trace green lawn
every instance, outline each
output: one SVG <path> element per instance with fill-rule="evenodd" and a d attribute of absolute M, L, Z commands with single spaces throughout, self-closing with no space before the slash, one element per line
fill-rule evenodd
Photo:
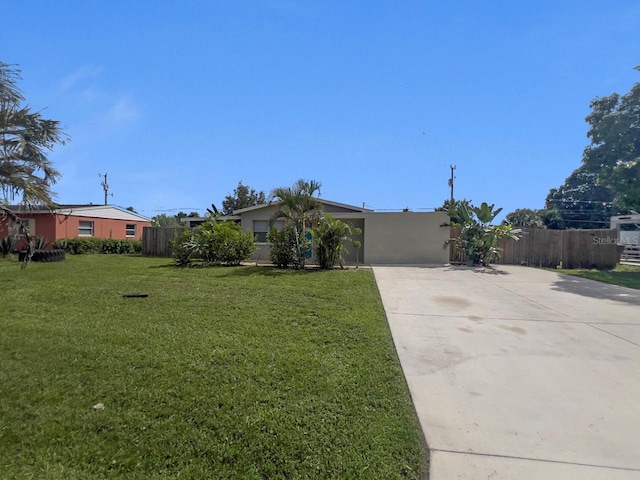
<path fill-rule="evenodd" d="M 69 257 L 62 263 L 33 263 L 24 271 L 16 261 L 0 260 L 0 479 L 24 479 L 183 478 L 187 479 L 356 478 L 384 479 L 419 478 L 426 473 L 421 461 L 425 453 L 409 395 L 386 322 L 372 272 L 365 269 L 341 271 L 282 271 L 267 267 L 202 268 L 178 269 L 170 266 L 169 260 L 131 256 L 86 255 Z M 122 298 L 134 293 L 147 293 L 149 298 Z M 105 410 L 91 408 L 103 402 Z"/>
<path fill-rule="evenodd" d="M 562 273 L 581 277 L 622 286 L 636 289 L 640 289 L 640 266 L 624 265 L 618 265 L 615 269 L 609 270 L 579 270 L 559 269 L 558 271 Z"/>

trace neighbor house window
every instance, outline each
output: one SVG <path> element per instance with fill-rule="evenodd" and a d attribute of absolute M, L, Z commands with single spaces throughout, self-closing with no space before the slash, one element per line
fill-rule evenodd
<path fill-rule="evenodd" d="M 281 229 L 284 227 L 284 223 L 281 219 L 274 222 L 271 222 L 267 220 L 253 220 L 253 231 L 256 238 L 256 243 L 267 243 L 267 234 L 272 228 Z"/>
<path fill-rule="evenodd" d="M 136 237 L 137 233 L 137 225 L 135 224 L 126 224 L 126 236 L 129 237 Z"/>
<path fill-rule="evenodd" d="M 92 221 L 79 221 L 79 230 L 78 232 L 79 236 L 93 236 L 94 232 L 94 222 Z"/>
<path fill-rule="evenodd" d="M 20 221 L 21 221 L 21 225 L 19 228 L 18 234 L 24 234 L 28 231 L 29 234 L 34 235 L 35 233 L 35 219 L 21 218 Z"/>

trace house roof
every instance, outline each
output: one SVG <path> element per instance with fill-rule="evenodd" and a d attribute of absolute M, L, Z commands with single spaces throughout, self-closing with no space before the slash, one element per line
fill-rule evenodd
<path fill-rule="evenodd" d="M 76 216 L 102 218 L 119 220 L 146 221 L 150 222 L 150 219 L 139 214 L 114 205 L 95 205 L 77 204 L 75 205 L 58 205 L 57 208 L 51 209 L 41 207 L 31 208 L 27 208 L 23 206 L 10 206 L 9 208 L 14 212 L 18 214 L 59 214 L 69 216 Z"/>
<path fill-rule="evenodd" d="M 373 212 L 373 210 L 347 204 L 332 201 L 320 198 L 317 198 L 318 201 L 324 205 L 328 205 L 346 209 L 355 212 Z M 280 204 L 282 202 L 276 201 L 271 203 L 261 204 L 236 210 L 233 211 L 233 215 L 240 215 L 246 212 L 257 210 L 273 206 Z"/>

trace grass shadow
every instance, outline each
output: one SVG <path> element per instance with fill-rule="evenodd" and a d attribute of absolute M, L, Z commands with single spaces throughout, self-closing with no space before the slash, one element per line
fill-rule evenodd
<path fill-rule="evenodd" d="M 468 271 L 479 274 L 496 275 L 510 275 L 511 273 L 507 271 L 503 270 L 502 271 L 499 267 L 493 266 L 486 267 L 480 266 L 454 265 L 449 265 L 446 270 L 449 271 Z"/>
<path fill-rule="evenodd" d="M 238 277 L 260 276 L 273 278 L 274 277 L 280 277 L 287 274 L 291 274 L 292 270 L 280 269 L 270 265 L 256 265 L 252 266 L 244 265 L 245 266 L 223 267 L 213 267 L 219 269 L 221 276 Z"/>
<path fill-rule="evenodd" d="M 160 265 L 152 265 L 147 268 L 154 269 L 163 269 L 172 268 L 177 270 L 202 269 L 215 269 L 220 276 L 232 276 L 236 277 L 251 276 L 278 277 L 283 275 L 310 274 L 317 272 L 327 271 L 315 266 L 306 267 L 305 269 L 298 270 L 290 268 L 286 269 L 276 267 L 270 264 L 249 264 L 229 266 L 221 265 L 207 265 L 200 263 L 195 263 L 185 266 L 179 266 L 169 261 L 169 263 Z"/>
<path fill-rule="evenodd" d="M 631 288 L 605 283 L 601 281 L 564 274 L 560 274 L 558 278 L 560 278 L 551 285 L 553 290 L 561 291 L 592 298 L 609 300 L 633 305 L 640 306 L 640 290 L 636 290 Z"/>
<path fill-rule="evenodd" d="M 152 265 L 147 268 L 151 269 L 155 269 L 174 268 L 182 268 L 184 267 L 179 267 L 172 263 L 166 263 L 168 264 L 158 265 Z"/>
<path fill-rule="evenodd" d="M 264 264 L 266 265 L 245 265 L 230 267 L 213 267 L 220 269 L 219 272 L 224 272 L 221 276 L 237 276 L 235 277 L 247 276 L 280 277 L 286 275 L 311 275 L 315 273 L 331 271 L 314 266 L 307 267 L 303 269 L 279 268 L 273 265 Z M 341 269 L 337 268 L 334 270 L 338 271 Z"/>

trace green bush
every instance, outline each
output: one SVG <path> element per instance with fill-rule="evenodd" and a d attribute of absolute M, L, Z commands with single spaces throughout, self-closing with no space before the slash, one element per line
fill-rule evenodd
<path fill-rule="evenodd" d="M 211 220 L 199 226 L 197 230 L 192 232 L 188 230 L 178 234 L 174 240 L 170 242 L 170 246 L 175 264 L 182 266 L 191 264 L 194 259 L 200 259 L 204 264 L 211 265 L 219 264 L 224 265 L 238 265 L 243 261 L 248 259 L 255 252 L 255 240 L 252 232 L 244 231 L 238 224 L 231 222 L 218 222 Z"/>
<path fill-rule="evenodd" d="M 54 242 L 54 248 L 64 249 L 67 253 L 76 255 L 77 254 L 100 253 L 100 246 L 102 239 L 90 238 L 70 238 L 66 239 L 59 239 Z"/>
<path fill-rule="evenodd" d="M 142 250 L 142 245 L 140 241 L 134 240 L 125 240 L 77 237 L 79 238 L 58 239 L 54 242 L 53 246 L 57 249 L 61 249 L 70 254 L 89 254 L 93 253 L 114 254 L 121 254 L 140 253 Z"/>
<path fill-rule="evenodd" d="M 217 222 L 213 225 L 212 234 L 207 239 L 207 245 L 210 249 L 207 253 L 209 258 L 215 263 L 227 265 L 238 265 L 243 261 L 248 259 L 255 251 L 255 240 L 254 236 L 251 232 L 242 230 L 239 224 L 231 222 Z"/>
<path fill-rule="evenodd" d="M 141 253 L 142 249 L 141 241 L 129 240 L 105 239 L 104 240 L 101 247 L 101 253 L 108 254 L 124 254 Z"/>
<path fill-rule="evenodd" d="M 174 239 L 169 241 L 169 247 L 172 252 L 172 257 L 176 265 L 181 266 L 185 266 L 190 265 L 196 252 L 197 246 L 195 239 L 195 235 L 193 231 L 187 229 L 179 233 L 175 233 Z"/>
<path fill-rule="evenodd" d="M 347 224 L 329 215 L 324 215 L 320 220 L 317 226 L 311 229 L 311 233 L 317 241 L 316 253 L 320 268 L 325 269 L 333 269 L 337 263 L 343 264 L 342 255 L 344 248 L 343 242 L 346 238 L 346 234 L 351 232 L 351 227 Z"/>
<path fill-rule="evenodd" d="M 267 242 L 270 248 L 270 260 L 277 268 L 287 268 L 290 266 L 297 266 L 299 262 L 299 258 L 295 231 L 292 226 L 287 226 L 280 230 L 273 228 L 267 235 Z"/>
<path fill-rule="evenodd" d="M 244 231 L 238 224 L 231 222 L 218 222 L 211 220 L 199 226 L 195 234 L 196 249 L 205 263 L 210 264 L 237 265 L 244 260 L 248 259 L 255 251 L 255 240 L 252 232 Z"/>

